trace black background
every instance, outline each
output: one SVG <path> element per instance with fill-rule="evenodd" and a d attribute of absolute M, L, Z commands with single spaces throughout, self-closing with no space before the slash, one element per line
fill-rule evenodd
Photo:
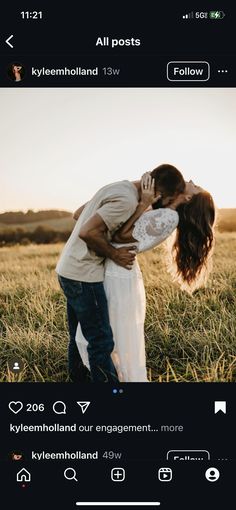
<path fill-rule="evenodd" d="M 0 45 L 1 68 L 0 79 L 0 86 L 8 87 L 83 86 L 135 86 L 235 86 L 236 80 L 235 57 L 235 29 L 236 7 L 225 4 L 218 7 L 224 11 L 226 15 L 223 20 L 183 20 L 183 14 L 193 11 L 208 11 L 217 7 L 214 3 L 188 4 L 147 1 L 141 5 L 132 1 L 96 2 L 79 3 L 70 1 L 63 5 L 55 2 L 18 3 L 16 8 L 12 2 L 4 7 L 0 21 L 1 36 Z M 207 60 L 212 68 L 211 78 L 209 82 L 183 83 L 169 83 L 166 76 L 166 66 L 170 60 Z M 76 67 L 112 66 L 122 68 L 119 77 L 104 77 L 101 72 L 98 78 L 79 78 L 48 77 L 40 79 L 31 76 L 30 70 L 32 66 L 49 68 L 69 66 Z M 111 48 L 96 46 L 97 37 L 123 38 L 124 39 L 133 37 L 141 40 L 141 46 Z M 14 62 L 24 63 L 26 74 L 24 81 L 16 84 L 9 79 L 6 72 L 7 66 Z M 43 11 L 43 20 L 22 20 L 20 14 L 22 10 Z M 4 41 L 13 33 L 13 50 Z M 216 70 L 228 67 L 228 75 L 219 75 Z"/>
<path fill-rule="evenodd" d="M 38 384 L 0 384 L 1 447 L 0 462 L 2 508 L 12 509 L 43 508 L 73 509 L 77 500 L 162 501 L 162 509 L 219 509 L 234 508 L 235 460 L 235 384 L 122 384 L 123 394 L 113 394 L 113 388 L 108 385 Z M 236 86 L 235 45 L 236 7 L 231 5 L 210 3 L 192 4 L 149 2 L 142 3 L 122 1 L 104 2 L 36 2 L 12 2 L 1 7 L 0 30 L 0 87 L 108 86 L 164 86 L 168 87 L 185 86 Z M 22 423 L 120 423 L 183 424 L 184 433 L 104 435 L 52 434 L 9 434 L 9 421 L 15 424 Z M 123 484 L 114 484 L 110 479 L 110 469 L 116 465 L 116 461 L 68 462 L 78 470 L 78 484 L 64 480 L 63 472 L 68 463 L 51 461 L 40 462 L 30 461 L 31 449 L 38 451 L 111 450 L 124 452 L 124 457 L 118 464 L 127 468 L 127 481 Z M 121 77 L 76 80 L 59 78 L 35 79 L 30 77 L 30 67 L 58 67 L 71 66 L 92 67 L 97 66 L 121 67 Z M 211 65 L 211 81 L 203 83 L 169 83 L 166 78 L 166 66 L 169 60 L 207 60 Z M 212 456 L 211 464 L 221 470 L 221 478 L 215 483 L 206 482 L 204 475 L 209 463 L 166 463 L 166 452 L 170 449 L 208 449 Z M 119 38 L 140 38 L 142 43 L 140 47 L 109 49 L 95 46 L 96 38 L 104 36 Z M 10 452 L 18 450 L 24 452 L 25 460 L 20 463 L 32 472 L 32 482 L 24 489 L 15 482 L 19 464 L 10 460 Z M 44 403 L 46 407 L 45 415 L 23 412 L 15 416 L 7 409 L 10 400 Z M 227 16 L 221 21 L 182 20 L 182 15 L 191 11 L 218 9 L 223 9 Z M 10 63 L 20 61 L 26 66 L 26 78 L 16 86 L 7 76 L 6 69 Z M 44 10 L 44 21 L 22 21 L 19 16 L 22 10 Z M 157 481 L 157 469 L 167 466 L 173 467 L 173 482 L 165 484 Z M 69 415 L 58 417 L 51 411 L 54 400 L 65 400 Z M 227 400 L 229 413 L 214 415 L 213 400 Z M 86 415 L 82 415 L 76 403 L 77 400 L 92 400 Z M 14 50 L 8 47 L 4 40 L 14 33 Z M 226 76 L 220 76 L 216 70 L 226 67 L 230 70 Z M 218 461 L 226 457 L 229 461 Z"/>
<path fill-rule="evenodd" d="M 8 501 L 10 496 L 19 508 L 32 508 L 33 502 L 41 508 L 50 509 L 53 502 L 56 508 L 75 508 L 75 501 L 160 501 L 162 509 L 181 508 L 187 509 L 192 508 L 230 508 L 230 501 L 234 494 L 235 456 L 235 390 L 233 384 L 122 384 L 116 390 L 122 389 L 123 393 L 114 394 L 111 385 L 42 384 L 1 384 L 1 437 L 3 441 L 1 449 L 1 468 Z M 183 425 L 184 432 L 167 432 L 110 434 L 100 433 L 23 433 L 15 434 L 9 431 L 9 421 L 13 424 L 55 424 L 150 424 L 154 428 L 164 425 Z M 89 452 L 98 450 L 101 454 L 105 451 L 123 452 L 122 460 L 66 461 L 49 460 L 40 462 L 31 460 L 31 450 L 36 451 L 58 452 L 79 450 Z M 167 450 L 208 450 L 212 458 L 209 462 L 190 461 L 166 461 Z M 23 402 L 25 407 L 27 403 L 45 403 L 45 413 L 26 412 L 25 409 L 15 416 L 7 407 L 10 400 Z M 32 480 L 24 489 L 16 480 L 16 472 L 24 466 L 32 473 Z M 126 482 L 120 483 L 112 482 L 110 476 L 111 469 L 118 466 L 127 468 Z M 171 467 L 173 471 L 173 481 L 169 483 L 158 482 L 157 472 L 160 467 Z M 222 475 L 216 483 L 210 483 L 205 478 L 205 470 L 210 467 L 217 467 Z M 52 409 L 53 401 L 63 400 L 67 406 L 67 415 L 56 415 Z M 214 414 L 214 400 L 227 400 L 227 414 Z M 64 480 L 63 473 L 66 467 L 75 467 L 78 477 L 78 482 Z M 24 453 L 24 460 L 19 462 L 10 461 L 9 454 L 12 450 Z M 89 408 L 83 416 L 76 400 L 91 401 Z"/>

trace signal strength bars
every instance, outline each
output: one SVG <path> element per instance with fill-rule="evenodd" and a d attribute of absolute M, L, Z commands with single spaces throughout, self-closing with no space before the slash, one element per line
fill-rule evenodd
<path fill-rule="evenodd" d="M 194 17 L 194 13 L 192 10 L 192 12 L 185 14 L 181 17 L 184 19 L 193 19 Z"/>

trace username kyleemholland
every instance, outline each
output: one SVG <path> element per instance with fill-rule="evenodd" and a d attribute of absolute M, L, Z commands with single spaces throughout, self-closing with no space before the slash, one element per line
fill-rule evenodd
<path fill-rule="evenodd" d="M 84 452 L 80 451 L 70 452 L 65 451 L 63 452 L 47 452 L 43 451 L 39 452 L 32 451 L 31 456 L 32 460 L 38 460 L 36 461 L 47 460 L 90 460 L 90 459 L 94 460 L 98 459 L 99 455 L 98 456 L 98 451 L 92 452 Z"/>
<path fill-rule="evenodd" d="M 43 76 L 86 76 L 90 75 L 97 76 L 99 73 L 99 69 L 98 67 L 92 68 L 84 68 L 80 67 L 70 68 L 66 67 L 62 68 L 44 68 L 46 67 L 38 68 L 32 67 L 31 70 L 31 75 L 40 78 Z"/>

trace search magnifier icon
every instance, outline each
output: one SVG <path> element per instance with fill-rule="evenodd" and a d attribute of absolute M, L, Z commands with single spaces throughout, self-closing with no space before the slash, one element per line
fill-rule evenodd
<path fill-rule="evenodd" d="M 78 482 L 78 479 L 75 477 L 77 476 L 76 472 L 74 468 L 69 468 L 65 469 L 64 473 L 64 477 L 68 480 L 74 480 Z"/>

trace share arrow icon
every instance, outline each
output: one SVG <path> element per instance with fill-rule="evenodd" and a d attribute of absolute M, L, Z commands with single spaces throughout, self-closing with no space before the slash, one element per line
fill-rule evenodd
<path fill-rule="evenodd" d="M 84 413 L 85 415 L 85 413 L 87 410 L 91 402 L 87 401 L 77 401 L 77 403 L 80 407 L 83 415 Z"/>

